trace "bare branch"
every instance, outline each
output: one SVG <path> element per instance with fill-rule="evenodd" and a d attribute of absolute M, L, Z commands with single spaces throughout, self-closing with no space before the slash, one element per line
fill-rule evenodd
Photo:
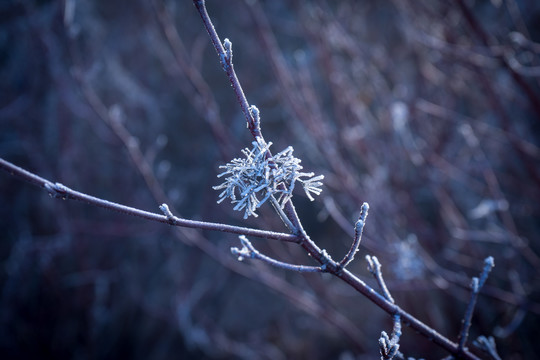
<path fill-rule="evenodd" d="M 225 43 L 222 43 L 207 12 L 204 0 L 194 0 L 194 3 L 202 19 L 206 29 L 217 52 L 224 68 L 236 94 L 244 115 L 248 121 L 248 126 L 254 138 L 262 136 L 258 128 L 256 120 L 252 115 L 250 111 L 250 106 L 245 96 L 241 85 L 233 68 L 232 61 L 232 44 L 230 40 L 226 38 Z"/>
<path fill-rule="evenodd" d="M 399 354 L 399 340 L 402 334 L 401 329 L 401 320 L 400 315 L 396 314 L 393 318 L 393 328 L 391 336 L 390 336 L 384 331 L 381 332 L 381 336 L 379 339 L 379 344 L 381 356 L 381 360 L 391 360 Z"/>
<path fill-rule="evenodd" d="M 255 229 L 216 223 L 190 220 L 167 215 L 162 215 L 142 210 L 113 202 L 91 196 L 87 194 L 73 190 L 60 183 L 54 183 L 48 180 L 19 167 L 1 158 L 0 159 L 0 168 L 5 171 L 11 174 L 38 186 L 45 188 L 51 196 L 57 198 L 78 200 L 86 203 L 129 215 L 176 226 L 224 232 L 290 242 L 299 242 L 300 239 L 295 235 Z"/>
<path fill-rule="evenodd" d="M 258 251 L 245 236 L 242 235 L 239 237 L 242 244 L 242 248 L 240 249 L 236 247 L 231 248 L 231 253 L 236 256 L 237 256 L 239 261 L 242 261 L 246 258 L 257 259 L 267 263 L 273 266 L 287 270 L 299 272 L 323 272 L 323 267 L 313 266 L 295 265 L 279 261 L 263 254 Z"/>
<path fill-rule="evenodd" d="M 377 257 L 368 255 L 366 255 L 366 259 L 368 262 L 368 269 L 375 278 L 377 280 L 378 284 L 382 291 L 385 298 L 392 303 L 396 303 L 395 302 L 390 293 L 383 278 L 382 274 L 381 265 Z"/>
<path fill-rule="evenodd" d="M 494 259 L 490 256 L 484 260 L 484 267 L 479 279 L 478 277 L 473 277 L 471 283 L 471 287 L 472 291 L 470 300 L 467 307 L 466 312 L 462 321 L 462 326 L 459 337 L 459 349 L 464 350 L 468 338 L 471 321 L 474 310 L 477 300 L 479 292 L 481 288 L 484 284 L 488 277 L 489 273 L 494 266 Z"/>
<path fill-rule="evenodd" d="M 354 240 L 349 251 L 341 261 L 338 265 L 342 268 L 346 267 L 354 258 L 355 255 L 358 250 L 361 240 L 363 230 L 368 213 L 369 207 L 368 203 L 364 202 L 362 206 L 360 215 L 355 225 L 355 231 Z"/>
<path fill-rule="evenodd" d="M 489 355 L 492 360 L 501 360 L 501 358 L 498 353 L 496 347 L 495 341 L 493 337 L 479 336 L 473 343 L 476 347 L 485 352 Z"/>

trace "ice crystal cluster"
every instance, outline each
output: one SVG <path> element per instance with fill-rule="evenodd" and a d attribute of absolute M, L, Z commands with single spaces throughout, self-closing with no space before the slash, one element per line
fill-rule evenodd
<path fill-rule="evenodd" d="M 245 158 L 236 158 L 225 165 L 219 167 L 224 170 L 218 177 L 225 177 L 225 181 L 221 184 L 212 188 L 216 190 L 224 190 L 220 193 L 218 203 L 228 198 L 235 204 L 234 210 L 244 211 L 244 219 L 251 215 L 257 217 L 256 210 L 269 199 L 282 208 L 290 200 L 296 182 L 300 182 L 308 198 L 313 201 L 313 194 L 320 195 L 323 175 L 316 176 L 312 173 L 300 172 L 304 168 L 300 165 L 301 160 L 293 156 L 294 149 L 290 146 L 281 152 L 271 156 L 269 150 L 272 143 L 267 143 L 259 137 L 252 143 L 254 147 L 250 150 L 246 147 L 242 152 Z"/>

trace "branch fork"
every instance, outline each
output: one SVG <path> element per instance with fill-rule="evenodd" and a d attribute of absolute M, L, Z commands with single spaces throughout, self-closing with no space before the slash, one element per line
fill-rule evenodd
<path fill-rule="evenodd" d="M 231 253 L 236 256 L 237 256 L 239 261 L 243 261 L 245 258 L 256 259 L 260 260 L 271 265 L 282 269 L 294 271 L 299 272 L 324 272 L 323 268 L 318 266 L 313 266 L 297 265 L 284 262 L 274 259 L 259 252 L 251 243 L 244 235 L 239 236 L 242 246 L 240 249 L 236 247 L 231 248 Z"/>

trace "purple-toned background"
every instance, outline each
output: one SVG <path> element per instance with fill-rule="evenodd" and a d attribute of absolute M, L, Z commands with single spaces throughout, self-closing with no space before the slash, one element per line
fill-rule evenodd
<path fill-rule="evenodd" d="M 456 339 L 469 297 L 469 280 L 481 272 L 484 257 L 494 256 L 496 265 L 479 297 L 470 337 L 494 335 L 502 359 L 532 359 L 538 352 L 540 269 L 540 4 L 534 0 L 451 1 L 206 1 L 220 37 L 232 40 L 235 67 L 249 101 L 261 110 L 263 132 L 275 152 L 292 145 L 306 170 L 326 175 L 323 193 L 312 204 L 299 190 L 293 199 L 307 232 L 337 260 L 348 251 L 362 201 L 371 205 L 359 254 L 349 269 L 374 286 L 364 255 L 379 257 L 387 283 L 398 304 L 451 339 Z M 179 230 L 76 202 L 52 199 L 48 193 L 0 172 L 0 357 L 6 359 L 46 358 L 99 359 L 239 358 L 250 359 L 377 359 L 380 331 L 391 332 L 391 318 L 337 279 L 328 276 L 288 273 L 257 262 L 237 262 L 228 249 L 239 244 L 238 238 L 229 234 Z M 191 0 L 114 1 L 1 1 L 0 5 L 0 156 L 48 179 L 98 197 L 155 212 L 166 201 L 178 216 L 286 232 L 270 205 L 262 208 L 260 218 L 246 220 L 227 203 L 216 205 L 219 166 L 240 154 L 252 141 L 236 99 Z M 298 264 L 312 264 L 300 247 L 251 238 L 259 250 L 280 260 Z M 435 359 L 447 354 L 405 327 L 400 350 L 407 356 Z"/>

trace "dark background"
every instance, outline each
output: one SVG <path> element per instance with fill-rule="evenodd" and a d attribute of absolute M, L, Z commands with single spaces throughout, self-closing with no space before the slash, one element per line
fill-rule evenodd
<path fill-rule="evenodd" d="M 361 204 L 369 201 L 370 211 L 360 251 L 350 270 L 375 287 L 364 260 L 365 254 L 378 255 L 390 290 L 400 306 L 452 339 L 456 339 L 469 296 L 470 277 L 480 274 L 485 256 L 494 256 L 496 265 L 480 295 L 470 336 L 493 335 L 503 359 L 532 359 L 537 354 L 540 313 L 540 220 L 540 3 L 534 0 L 450 1 L 209 1 L 207 6 L 222 39 L 229 37 L 233 43 L 234 65 L 249 101 L 261 109 L 263 133 L 275 152 L 292 145 L 306 170 L 326 175 L 323 193 L 312 204 L 299 191 L 294 198 L 302 222 L 313 239 L 337 260 L 348 250 Z M 53 199 L 45 192 L 5 173 L 0 174 L 0 357 L 4 359 L 99 358 L 167 359 L 172 358 L 377 359 L 380 331 L 391 331 L 390 317 L 337 279 L 319 274 L 301 275 L 276 269 L 259 262 L 237 262 L 228 249 L 240 245 L 236 235 L 176 229 L 79 203 Z M 227 203 L 217 205 L 218 166 L 239 155 L 252 141 L 234 94 L 191 1 L 15 1 L 0 1 L 0 156 L 40 175 L 91 195 L 154 212 L 164 201 L 186 218 L 286 231 L 269 205 L 263 207 L 259 218 L 246 220 Z M 432 359 L 446 357 L 445 352 L 405 327 L 400 346 L 405 355 Z M 252 238 L 259 251 L 286 262 L 312 264 L 299 247 Z"/>

